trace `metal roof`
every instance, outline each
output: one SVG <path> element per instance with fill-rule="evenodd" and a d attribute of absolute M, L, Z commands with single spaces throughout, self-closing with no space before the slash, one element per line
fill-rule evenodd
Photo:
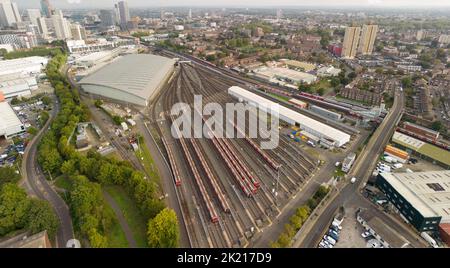
<path fill-rule="evenodd" d="M 22 123 L 13 110 L 9 103 L 5 102 L 0 102 L 0 136 L 4 135 L 8 135 L 11 133 L 7 133 L 9 129 L 17 127 L 22 125 Z"/>
<path fill-rule="evenodd" d="M 87 85 L 92 85 L 113 88 L 144 99 L 148 99 L 157 88 L 161 81 L 173 67 L 175 60 L 155 55 L 139 54 L 137 55 L 127 55 L 90 75 L 79 82 L 80 86 Z"/>
<path fill-rule="evenodd" d="M 382 173 L 381 176 L 416 209 L 425 217 L 431 217 L 442 216 L 442 222 L 450 222 L 450 170 L 446 170 L 444 171 L 434 171 L 410 173 Z"/>
<path fill-rule="evenodd" d="M 350 141 L 350 135 L 311 118 L 280 105 L 278 105 L 279 108 L 278 113 L 283 116 L 293 121 L 312 129 L 321 134 L 321 135 L 339 143 L 339 147 L 340 146 Z M 269 111 L 278 104 L 267 99 L 242 88 L 235 86 L 229 88 L 229 93 L 233 95 L 237 95 L 245 99 L 246 101 L 258 104 L 259 108 L 266 109 Z"/>

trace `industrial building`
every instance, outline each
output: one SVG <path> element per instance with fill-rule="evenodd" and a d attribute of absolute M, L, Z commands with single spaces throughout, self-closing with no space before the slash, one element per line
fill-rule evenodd
<path fill-rule="evenodd" d="M 118 56 L 124 50 L 120 48 L 115 48 L 117 49 L 102 51 L 92 53 L 79 57 L 74 60 L 75 65 L 80 68 L 91 68 L 92 66 L 100 64 L 111 60 Z"/>
<path fill-rule="evenodd" d="M 40 57 L 34 56 L 35 57 L 30 57 L 8 60 L 0 61 L 0 76 L 3 75 L 15 74 L 17 73 L 35 75 L 40 74 L 46 66 L 48 62 L 48 59 L 44 57 Z"/>
<path fill-rule="evenodd" d="M 333 112 L 324 108 L 315 105 L 311 105 L 310 107 L 310 111 L 326 118 L 335 121 L 341 121 L 343 120 L 343 116 L 339 113 Z"/>
<path fill-rule="evenodd" d="M 137 55 L 128 55 L 123 57 L 101 69 L 95 72 L 91 75 L 81 80 L 79 83 L 85 92 L 121 102 L 125 102 L 142 106 L 147 106 L 149 101 L 161 88 L 173 72 L 175 61 L 176 60 L 154 55 L 146 55 L 141 54 Z"/>
<path fill-rule="evenodd" d="M 257 106 L 262 109 L 266 110 L 272 114 L 278 113 L 280 119 L 292 125 L 298 126 L 303 130 L 321 139 L 321 141 L 330 140 L 335 144 L 333 145 L 339 148 L 350 141 L 350 135 L 329 126 L 283 106 L 278 106 L 279 110 L 274 112 L 273 108 L 278 104 L 267 99 L 242 88 L 235 86 L 228 88 L 229 94 L 239 99 L 240 102 L 244 101 Z"/>
<path fill-rule="evenodd" d="M 17 116 L 16 114 L 10 105 L 5 101 L 1 102 L 0 103 L 0 137 L 8 138 L 12 136 L 16 135 L 25 131 L 25 128 L 23 124 Z"/>
<path fill-rule="evenodd" d="M 34 76 L 26 74 L 24 75 L 20 73 L 14 73 L 16 74 L 2 75 L 0 77 L 0 91 L 2 91 L 5 98 L 10 99 L 15 97 L 19 97 L 31 95 L 33 90 L 39 89 L 36 78 Z"/>
<path fill-rule="evenodd" d="M 396 146 L 401 148 L 408 152 L 408 153 L 418 155 L 422 158 L 429 160 L 444 167 L 448 169 L 450 168 L 450 152 L 437 146 L 427 143 L 412 137 L 396 131 L 392 138 L 392 142 L 396 144 Z"/>
<path fill-rule="evenodd" d="M 440 223 L 450 223 L 450 169 L 443 171 L 436 171 L 409 173 L 382 173 L 378 175 L 376 184 L 403 216 L 407 220 L 420 232 L 433 231 L 438 231 L 438 227 Z"/>
<path fill-rule="evenodd" d="M 314 83 L 317 79 L 317 77 L 311 74 L 306 73 L 293 70 L 286 68 L 275 67 L 273 68 L 265 67 L 255 71 L 255 76 L 261 79 L 267 80 L 273 82 L 279 81 L 294 84 L 304 83 L 309 84 Z"/>

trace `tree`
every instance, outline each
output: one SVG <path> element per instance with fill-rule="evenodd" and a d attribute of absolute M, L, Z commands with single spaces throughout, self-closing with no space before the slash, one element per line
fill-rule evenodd
<path fill-rule="evenodd" d="M 403 78 L 401 81 L 402 85 L 404 88 L 408 88 L 411 87 L 413 82 L 412 81 L 411 77 L 408 76 L 408 77 Z"/>
<path fill-rule="evenodd" d="M 308 206 L 301 206 L 303 207 L 298 208 L 295 215 L 299 217 L 302 221 L 303 222 L 304 222 L 308 219 L 310 212 L 310 210 Z"/>
<path fill-rule="evenodd" d="M 50 105 L 52 102 L 51 98 L 47 96 L 43 96 L 42 99 L 43 104 L 46 105 Z"/>
<path fill-rule="evenodd" d="M 0 188 L 0 237 L 14 230 L 21 229 L 25 227 L 27 222 L 27 214 L 30 207 L 30 201 L 27 197 L 26 192 L 15 184 L 7 183 Z"/>
<path fill-rule="evenodd" d="M 216 60 L 216 56 L 214 55 L 207 55 L 206 58 L 206 60 L 210 62 L 214 62 Z"/>
<path fill-rule="evenodd" d="M 443 129 L 443 125 L 441 121 L 437 121 L 433 122 L 433 123 L 431 127 L 432 129 L 439 132 L 440 131 Z"/>
<path fill-rule="evenodd" d="M 150 247 L 157 248 L 174 248 L 178 246 L 179 235 L 179 231 L 177 217 L 174 211 L 165 207 L 154 219 L 149 220 L 147 233 L 148 237 L 148 243 Z"/>
<path fill-rule="evenodd" d="M 2 186 L 7 183 L 15 183 L 21 179 L 19 178 L 21 178 L 19 174 L 14 168 L 10 167 L 0 167 L 0 190 Z"/>
<path fill-rule="evenodd" d="M 323 96 L 325 93 L 325 89 L 323 88 L 319 88 L 317 91 L 317 93 L 321 96 Z"/>
<path fill-rule="evenodd" d="M 98 229 L 93 228 L 89 233 L 89 238 L 90 244 L 92 248 L 104 248 L 108 247 L 108 245 L 107 238 L 99 233 L 97 230 Z"/>
<path fill-rule="evenodd" d="M 354 72 L 350 72 L 347 77 L 349 77 L 347 78 L 354 80 L 352 79 L 356 78 L 357 74 Z"/>
<path fill-rule="evenodd" d="M 38 132 L 38 130 L 37 129 L 33 127 L 29 127 L 27 131 L 30 135 L 35 136 Z"/>
<path fill-rule="evenodd" d="M 32 199 L 30 209 L 28 215 L 28 222 L 27 226 L 29 230 L 32 234 L 35 234 L 46 230 L 50 238 L 52 239 L 55 237 L 57 229 L 59 225 L 59 221 L 55 213 L 48 202 L 43 200 Z"/>

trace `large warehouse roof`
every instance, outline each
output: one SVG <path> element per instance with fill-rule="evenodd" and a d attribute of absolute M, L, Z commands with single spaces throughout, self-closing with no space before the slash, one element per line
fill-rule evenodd
<path fill-rule="evenodd" d="M 442 216 L 442 222 L 450 222 L 450 170 L 444 171 L 435 171 L 411 173 L 382 173 L 381 176 L 400 194 L 425 217 L 436 217 L 437 215 Z"/>
<path fill-rule="evenodd" d="M 137 97 L 146 101 L 152 96 L 159 87 L 162 81 L 172 69 L 176 60 L 154 55 L 146 55 L 140 54 L 138 55 L 129 55 L 125 56 L 111 64 L 97 71 L 91 75 L 81 80 L 79 83 L 85 90 L 93 86 L 115 90 L 125 93 L 120 100 L 126 101 L 126 96 L 131 95 Z M 108 96 L 108 92 L 97 93 L 106 97 L 117 98 L 119 97 Z M 96 95 L 95 89 L 91 90 L 86 90 Z"/>
<path fill-rule="evenodd" d="M 324 137 L 332 140 L 336 142 L 339 147 L 350 141 L 350 135 L 336 129 L 306 116 L 283 106 L 279 105 L 279 114 L 282 120 L 284 117 L 292 122 L 289 123 L 296 122 L 302 126 L 313 130 L 317 133 Z M 248 102 L 258 104 L 260 108 L 269 110 L 277 104 L 267 99 L 242 88 L 235 86 L 229 88 L 229 93 L 237 97 L 245 99 Z"/>
<path fill-rule="evenodd" d="M 16 114 L 11 107 L 8 102 L 0 102 L 0 136 L 7 136 L 7 137 L 18 133 L 23 131 L 23 125 L 19 118 L 18 118 Z"/>
<path fill-rule="evenodd" d="M 393 142 L 426 156 L 450 167 L 450 152 L 446 150 L 431 144 L 422 141 L 399 132 L 395 132 L 392 139 Z"/>

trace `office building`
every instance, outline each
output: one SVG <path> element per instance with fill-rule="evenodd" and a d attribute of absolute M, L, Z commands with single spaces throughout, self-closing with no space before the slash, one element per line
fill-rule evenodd
<path fill-rule="evenodd" d="M 27 9 L 26 12 L 26 14 L 28 21 L 35 25 L 38 25 L 38 19 L 41 18 L 41 13 L 39 9 Z"/>
<path fill-rule="evenodd" d="M 62 11 L 58 10 L 58 12 L 57 10 L 53 16 L 52 14 L 52 21 L 54 29 L 54 32 L 57 39 L 62 40 L 70 39 L 72 36 L 70 28 L 70 23 L 63 16 Z"/>
<path fill-rule="evenodd" d="M 128 3 L 125 1 L 121 1 L 118 3 L 118 7 L 120 18 L 120 26 L 122 30 L 127 30 L 128 22 L 129 20 L 130 22 L 130 14 L 128 6 Z"/>
<path fill-rule="evenodd" d="M 378 175 L 376 184 L 387 197 L 391 203 L 395 206 L 401 215 L 420 232 L 433 231 L 438 231 L 439 223 L 450 223 L 450 169 L 443 171 L 436 171 L 409 173 L 382 173 Z"/>
<path fill-rule="evenodd" d="M 356 57 L 360 36 L 361 28 L 359 27 L 347 27 L 345 31 L 344 41 L 341 56 L 344 58 L 348 59 L 352 59 Z"/>
<path fill-rule="evenodd" d="M 41 0 L 41 10 L 44 15 L 48 18 L 52 18 L 50 17 L 54 14 L 54 10 L 52 6 L 49 1 L 50 0 Z"/>
<path fill-rule="evenodd" d="M 16 25 L 17 23 L 22 22 L 20 14 L 18 10 L 17 4 L 12 2 L 8 0 L 0 0 L 0 26 L 3 27 L 12 27 Z"/>
<path fill-rule="evenodd" d="M 112 10 L 100 10 L 100 14 L 101 26 L 103 29 L 107 29 L 115 25 L 116 24 L 115 19 L 115 12 Z"/>
<path fill-rule="evenodd" d="M 41 17 L 37 19 L 37 24 L 40 35 L 43 40 L 48 39 L 50 34 L 49 33 L 47 25 L 47 19 L 42 17 Z"/>
<path fill-rule="evenodd" d="M 188 19 L 192 19 L 192 9 L 189 9 L 188 15 Z"/>
<path fill-rule="evenodd" d="M 362 55 L 368 55 L 372 54 L 378 30 L 378 25 L 363 25 L 360 38 L 359 44 L 358 53 Z"/>

